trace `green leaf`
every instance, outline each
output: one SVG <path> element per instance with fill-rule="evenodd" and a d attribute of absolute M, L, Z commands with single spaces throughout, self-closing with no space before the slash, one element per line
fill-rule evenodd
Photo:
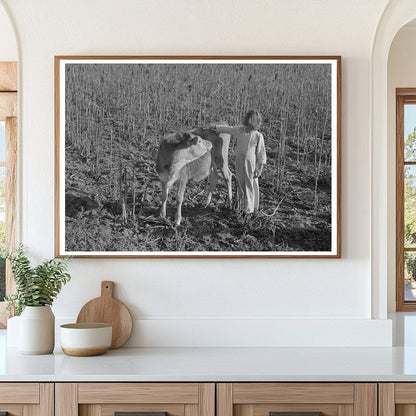
<path fill-rule="evenodd" d="M 16 315 L 20 315 L 25 306 L 38 306 L 51 305 L 63 287 L 72 278 L 68 272 L 68 258 L 47 260 L 37 266 L 32 267 L 28 258 L 22 245 L 21 245 L 14 251 L 10 252 L 0 251 L 0 255 L 9 260 L 16 285 L 16 293 L 6 297 L 7 307 L 9 310 L 14 309 Z"/>

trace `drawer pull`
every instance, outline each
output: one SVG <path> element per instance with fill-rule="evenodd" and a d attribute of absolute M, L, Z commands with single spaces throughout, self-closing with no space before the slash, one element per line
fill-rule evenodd
<path fill-rule="evenodd" d="M 323 416 L 322 412 L 307 412 L 291 411 L 287 411 L 285 412 L 269 412 L 269 416 Z"/>
<path fill-rule="evenodd" d="M 135 412 L 116 412 L 115 411 L 114 416 L 167 416 L 168 412 L 160 412 L 142 411 L 139 411 Z"/>

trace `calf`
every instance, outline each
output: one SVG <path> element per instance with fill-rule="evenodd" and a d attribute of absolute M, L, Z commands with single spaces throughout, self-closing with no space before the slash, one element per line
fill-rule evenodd
<path fill-rule="evenodd" d="M 178 181 L 177 206 L 177 210 L 175 220 L 175 225 L 179 226 L 182 218 L 181 211 L 186 185 L 190 179 L 200 181 L 210 175 L 212 163 L 211 154 L 212 143 L 191 132 L 185 132 L 185 133 L 169 134 L 163 137 L 158 150 L 156 164 L 156 169 L 162 184 L 162 204 L 160 214 L 161 217 L 166 217 L 166 205 L 169 192 L 173 185 Z"/>

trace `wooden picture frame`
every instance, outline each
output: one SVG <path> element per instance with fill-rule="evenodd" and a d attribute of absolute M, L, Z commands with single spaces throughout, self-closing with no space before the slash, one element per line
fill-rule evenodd
<path fill-rule="evenodd" d="M 72 255 L 80 257 L 299 258 L 339 258 L 341 254 L 341 57 L 334 56 L 55 56 L 55 256 Z M 168 181 L 168 187 L 178 178 L 179 194 L 173 186 L 165 218 L 160 218 L 162 199 L 161 183 Z M 220 179 L 209 205 L 202 206 L 208 180 L 214 190 L 218 175 Z M 181 201 L 181 187 L 186 190 L 181 213 L 175 206 L 174 199 Z M 249 109 L 261 112 L 263 123 L 256 131 L 259 113 L 247 113 Z M 230 172 L 233 178 L 229 192 L 229 182 L 220 180 Z M 237 126 L 234 130 L 225 128 L 230 135 L 225 134 L 224 125 Z M 240 127 L 246 114 L 246 126 Z"/>

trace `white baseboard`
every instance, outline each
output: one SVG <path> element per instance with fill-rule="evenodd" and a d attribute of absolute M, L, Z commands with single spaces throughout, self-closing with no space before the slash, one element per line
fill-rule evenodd
<path fill-rule="evenodd" d="M 248 319 L 216 319 L 212 317 L 208 319 L 194 319 L 187 317 L 183 319 L 154 319 L 148 317 L 135 319 L 132 336 L 125 346 L 130 347 L 392 347 L 392 320 L 350 319 Z M 61 323 L 74 322 L 75 317 L 56 317 L 57 329 Z"/>

